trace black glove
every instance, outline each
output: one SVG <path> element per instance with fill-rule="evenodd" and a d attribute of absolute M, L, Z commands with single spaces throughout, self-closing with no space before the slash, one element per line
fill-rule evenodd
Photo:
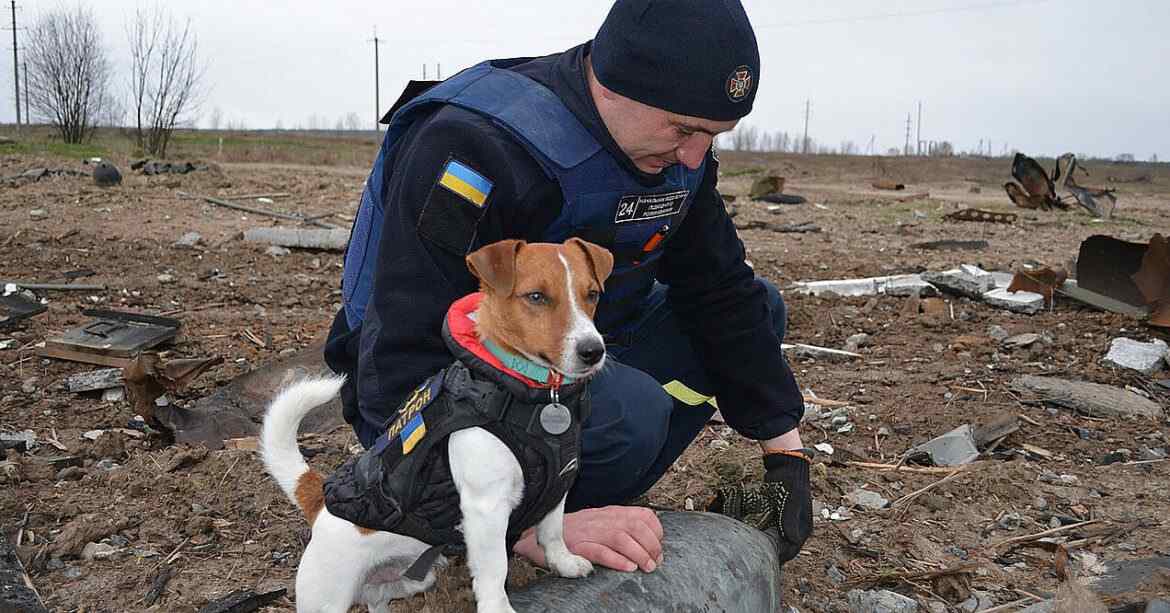
<path fill-rule="evenodd" d="M 715 498 L 708 510 L 721 513 L 754 526 L 762 531 L 777 530 L 779 538 L 778 551 L 781 563 L 787 562 L 796 556 L 812 532 L 812 510 L 809 483 L 809 461 L 802 456 L 777 453 L 764 455 L 765 478 L 763 484 L 749 487 L 735 486 L 719 489 Z"/>

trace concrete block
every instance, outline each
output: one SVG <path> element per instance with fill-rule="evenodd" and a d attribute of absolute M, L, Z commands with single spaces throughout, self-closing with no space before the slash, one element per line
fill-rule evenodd
<path fill-rule="evenodd" d="M 984 294 L 996 288 L 995 277 L 990 273 L 972 265 L 963 265 L 959 268 L 940 272 L 927 272 L 922 274 L 922 279 L 943 290 L 976 299 L 981 299 Z"/>
<path fill-rule="evenodd" d="M 1113 339 L 1110 349 L 1103 361 L 1108 365 L 1135 370 L 1146 375 L 1150 375 L 1161 370 L 1165 362 L 1168 348 L 1167 343 L 1159 339 L 1146 343 L 1123 337 Z"/>
<path fill-rule="evenodd" d="M 982 298 L 987 304 L 1014 312 L 1032 315 L 1041 312 L 1044 308 L 1044 297 L 1039 294 L 1023 291 L 1009 292 L 1004 288 L 999 287 L 984 294 Z"/>

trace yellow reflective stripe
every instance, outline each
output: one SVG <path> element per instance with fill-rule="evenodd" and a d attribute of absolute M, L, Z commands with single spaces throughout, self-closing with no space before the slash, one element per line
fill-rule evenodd
<path fill-rule="evenodd" d="M 715 397 L 704 395 L 690 388 L 678 380 L 674 380 L 664 385 L 663 388 L 670 396 L 687 405 L 692 406 L 696 406 L 706 403 L 718 409 L 718 407 Z"/>

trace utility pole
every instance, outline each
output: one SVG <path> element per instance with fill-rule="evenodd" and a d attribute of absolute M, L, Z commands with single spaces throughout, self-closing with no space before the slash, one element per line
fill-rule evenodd
<path fill-rule="evenodd" d="M 25 121 L 26 125 L 31 125 L 31 106 L 29 100 L 28 73 L 27 61 L 26 59 L 23 63 L 24 92 L 25 100 Z"/>
<path fill-rule="evenodd" d="M 922 102 L 919 100 L 918 105 L 917 138 L 917 145 L 916 147 L 917 155 L 921 156 L 923 154 L 922 147 L 922 135 L 921 131 L 922 113 Z"/>
<path fill-rule="evenodd" d="M 13 43 L 13 68 L 15 93 L 16 125 L 17 132 L 19 132 L 22 121 L 21 116 L 20 67 L 18 56 L 17 30 L 16 13 L 16 4 L 15 0 L 11 0 L 12 29 Z"/>
<path fill-rule="evenodd" d="M 811 110 L 811 100 L 806 100 L 806 108 L 804 128 L 804 134 L 802 144 L 802 153 L 807 155 L 809 146 L 808 132 L 810 112 Z"/>
<path fill-rule="evenodd" d="M 441 64 L 437 62 L 436 68 L 437 76 L 437 80 L 441 81 L 442 79 Z"/>
<path fill-rule="evenodd" d="M 912 120 L 911 115 L 908 111 L 906 123 L 906 133 L 904 149 L 904 155 L 909 156 L 910 154 L 909 143 L 910 145 L 911 132 Z"/>
<path fill-rule="evenodd" d="M 381 109 L 380 100 L 380 59 L 379 46 L 380 40 L 377 33 L 375 25 L 373 41 L 374 45 L 375 87 L 375 130 L 380 132 Z"/>

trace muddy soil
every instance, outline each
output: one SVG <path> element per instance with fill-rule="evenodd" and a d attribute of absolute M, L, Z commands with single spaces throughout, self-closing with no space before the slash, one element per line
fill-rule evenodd
<path fill-rule="evenodd" d="M 291 194 L 260 206 L 349 226 L 368 169 L 359 167 L 223 164 L 184 176 L 143 176 L 127 171 L 123 186 L 103 190 L 82 177 L 48 177 L 32 183 L 0 186 L 0 280 L 104 284 L 105 291 L 42 293 L 49 310 L 0 335 L 0 431 L 34 430 L 40 446 L 28 454 L 11 451 L 0 477 L 0 525 L 19 550 L 41 595 L 52 611 L 192 611 L 234 590 L 292 588 L 296 563 L 309 535 L 302 518 L 267 478 L 252 451 L 190 448 L 121 432 L 136 417 L 130 403 L 65 391 L 64 378 L 96 367 L 35 356 L 36 343 L 83 321 L 83 308 L 113 308 L 178 317 L 184 327 L 165 355 L 176 357 L 223 356 L 225 361 L 171 401 L 185 407 L 243 373 L 321 340 L 339 303 L 340 253 L 298 250 L 280 255 L 241 239 L 246 228 L 292 224 L 180 197 L 178 192 L 229 197 L 270 192 Z M 858 332 L 870 335 L 855 362 L 791 359 L 801 387 L 847 407 L 804 424 L 805 444 L 830 443 L 836 453 L 819 457 L 813 472 L 817 530 L 800 557 L 784 568 L 785 597 L 799 611 L 844 611 L 847 589 L 876 587 L 879 575 L 923 573 L 961 567 L 965 572 L 938 579 L 908 577 L 881 585 L 950 611 L 977 591 L 997 605 L 1053 593 L 1059 584 L 1052 546 L 1009 549 L 997 543 L 1077 521 L 1101 522 L 1068 532 L 1069 569 L 1087 579 L 1101 572 L 1100 562 L 1170 556 L 1170 462 L 1151 461 L 1170 446 L 1166 420 L 1095 418 L 1024 402 L 1008 385 L 1024 373 L 1127 386 L 1167 407 L 1170 391 L 1151 378 L 1101 364 L 1112 338 L 1167 339 L 1167 333 L 1059 298 L 1053 309 L 1034 316 L 1014 314 L 950 295 L 943 315 L 909 314 L 903 297 L 819 298 L 788 291 L 790 341 L 837 348 Z M 1089 163 L 1097 182 L 1151 175 L 1150 182 L 1116 182 L 1120 206 L 1114 219 L 1097 223 L 1081 212 L 1012 211 L 1002 191 L 1009 160 L 917 160 L 725 154 L 721 190 L 736 197 L 737 222 L 815 223 L 821 233 L 779 234 L 765 228 L 741 231 L 755 270 L 784 288 L 797 281 L 941 270 L 965 263 L 1005 272 L 1032 261 L 1068 267 L 1081 241 L 1094 233 L 1141 241 L 1170 228 L 1170 168 Z M 643 502 L 676 510 L 700 505 L 716 485 L 760 477 L 757 448 L 720 424 L 712 424 Z M 1021 416 L 1020 427 L 975 468 L 935 485 L 948 474 L 883 470 L 844 465 L 845 460 L 895 464 L 908 448 L 965 423 L 980 424 L 1005 414 Z M 401 611 L 474 611 L 465 568 L 456 563 L 437 590 L 399 605 Z M 314 465 L 328 470 L 345 460 L 357 441 L 345 427 L 302 441 Z M 768 172 L 787 177 L 787 190 L 810 201 L 774 210 L 746 198 L 752 180 Z M 942 215 L 968 206 L 1019 213 L 1014 225 L 946 222 Z M 37 167 L 83 167 L 70 160 L 11 154 L 0 159 L 0 177 Z M 893 508 L 872 510 L 849 505 L 844 496 L 864 487 L 893 502 L 934 484 L 930 490 Z M 924 251 L 908 245 L 938 239 L 987 240 L 981 251 Z M 1016 350 L 1000 345 L 996 326 L 1009 335 L 1038 333 L 1041 340 Z M 174 573 L 161 598 L 148 605 L 145 596 L 164 566 Z M 79 557 L 87 542 L 110 544 L 112 555 L 90 561 Z M 82 458 L 79 469 L 61 471 L 43 459 L 64 454 Z M 875 177 L 908 183 L 904 192 L 882 192 L 869 186 Z M 514 561 L 513 581 L 522 583 L 543 572 Z M 173 245 L 188 231 L 203 237 L 192 249 Z M 1131 451 L 1122 462 L 1102 465 L 1099 460 L 1121 448 Z M 1165 588 L 1149 583 L 1142 592 L 1112 597 L 1114 604 Z M 293 611 L 289 597 L 269 609 Z M 92 430 L 107 430 L 93 442 L 82 435 Z"/>

